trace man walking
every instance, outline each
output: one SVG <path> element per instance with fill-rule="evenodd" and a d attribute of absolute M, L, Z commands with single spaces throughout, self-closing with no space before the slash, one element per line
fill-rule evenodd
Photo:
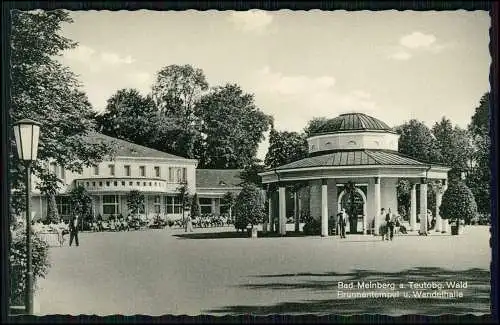
<path fill-rule="evenodd" d="M 339 230 L 340 238 L 346 238 L 346 214 L 344 209 L 342 209 L 338 214 L 337 224 L 339 225 Z"/>
<path fill-rule="evenodd" d="M 394 232 L 394 222 L 395 222 L 393 214 L 392 215 L 391 210 L 390 207 L 386 216 L 386 220 L 388 229 L 388 239 L 393 240 Z"/>
<path fill-rule="evenodd" d="M 78 215 L 75 215 L 73 219 L 71 221 L 69 226 L 70 234 L 70 239 L 69 246 L 71 246 L 74 238 L 76 246 L 79 246 L 78 233 L 78 225 L 79 219 Z"/>

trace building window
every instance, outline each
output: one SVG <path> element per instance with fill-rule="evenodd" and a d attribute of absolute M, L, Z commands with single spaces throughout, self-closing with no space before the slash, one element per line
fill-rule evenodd
<path fill-rule="evenodd" d="M 114 181 L 114 185 L 115 187 L 118 186 L 118 182 L 116 181 Z"/>
<path fill-rule="evenodd" d="M 133 184 L 133 182 L 129 182 L 129 186 L 132 186 Z"/>
<path fill-rule="evenodd" d="M 56 203 L 59 216 L 60 217 L 64 219 L 69 219 L 71 216 L 71 209 L 70 198 L 67 196 L 56 196 Z"/>
<path fill-rule="evenodd" d="M 129 165 L 125 165 L 124 168 L 125 176 L 131 176 L 131 170 Z"/>
<path fill-rule="evenodd" d="M 127 182 L 123 181 L 121 183 L 122 187 L 123 186 L 127 185 L 125 183 Z"/>
<path fill-rule="evenodd" d="M 199 198 L 200 208 L 202 214 L 208 214 L 212 213 L 212 199 L 210 198 Z"/>
<path fill-rule="evenodd" d="M 99 183 L 100 188 L 101 187 L 102 187 L 103 184 L 101 180 Z"/>
<path fill-rule="evenodd" d="M 161 198 L 160 196 L 156 196 L 154 197 L 153 206 L 153 210 L 155 214 L 160 214 L 161 212 Z"/>
<path fill-rule="evenodd" d="M 145 177 L 146 175 L 146 173 L 145 166 L 141 166 L 139 167 L 140 171 L 140 176 Z"/>
<path fill-rule="evenodd" d="M 155 172 L 155 177 L 161 177 L 160 168 L 159 166 L 155 166 L 154 168 Z"/>
<path fill-rule="evenodd" d="M 116 166 L 112 165 L 107 166 L 109 167 L 109 173 L 111 176 L 115 176 L 115 167 Z"/>
<path fill-rule="evenodd" d="M 62 180 L 66 180 L 66 172 L 65 168 L 61 166 L 60 168 L 61 172 L 61 178 Z"/>
<path fill-rule="evenodd" d="M 174 183 L 186 183 L 187 181 L 187 170 L 184 166 L 183 168 L 179 167 L 170 167 L 169 170 L 169 182 Z"/>
<path fill-rule="evenodd" d="M 89 187 L 89 182 L 86 182 L 86 187 Z"/>
<path fill-rule="evenodd" d="M 102 197 L 103 201 L 103 214 L 106 215 L 117 215 L 119 212 L 119 201 L 118 196 L 114 195 L 105 195 Z"/>
<path fill-rule="evenodd" d="M 52 162 L 51 164 L 50 162 L 50 170 L 53 174 L 57 176 L 57 167 L 56 163 Z"/>
<path fill-rule="evenodd" d="M 180 198 L 176 196 L 167 196 L 166 198 L 166 202 L 165 202 L 167 214 L 179 214 L 182 212 L 181 209 L 182 205 L 181 204 Z"/>
<path fill-rule="evenodd" d="M 99 175 L 99 166 L 94 166 L 94 175 Z"/>
<path fill-rule="evenodd" d="M 92 182 L 92 186 L 95 187 L 96 186 L 96 182 Z"/>
<path fill-rule="evenodd" d="M 106 181 L 106 186 L 110 187 L 108 186 L 110 186 L 110 182 L 108 181 Z"/>

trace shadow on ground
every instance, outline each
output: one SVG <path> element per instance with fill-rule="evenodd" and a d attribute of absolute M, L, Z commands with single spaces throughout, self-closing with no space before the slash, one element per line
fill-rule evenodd
<path fill-rule="evenodd" d="M 249 278 L 258 279 L 263 283 L 251 284 L 242 284 L 241 287 L 251 290 L 269 290 L 273 291 L 300 290 L 313 294 L 326 294 L 328 298 L 324 299 L 282 302 L 274 305 L 256 306 L 234 305 L 205 311 L 209 313 L 224 314 L 253 314 L 258 315 L 281 314 L 376 314 L 397 315 L 412 314 L 431 315 L 454 314 L 490 314 L 490 272 L 483 269 L 474 268 L 463 271 L 454 271 L 432 267 L 420 267 L 397 272 L 379 272 L 367 270 L 356 270 L 346 273 L 340 273 L 334 272 L 320 273 L 277 274 L 252 276 Z M 396 289 L 401 294 L 396 298 L 338 298 L 338 291 L 362 292 L 377 291 L 377 289 L 362 289 L 348 290 L 338 289 L 338 281 L 346 283 L 353 282 L 356 288 L 358 280 L 375 283 L 390 282 L 396 284 Z M 418 298 L 414 295 L 417 290 L 432 292 L 434 289 L 409 289 L 409 281 L 417 283 L 434 282 L 443 284 L 445 290 L 449 291 L 454 290 L 446 286 L 446 282 L 467 281 L 467 288 L 454 289 L 463 293 L 463 298 Z M 294 296 L 290 291 L 290 295 L 280 293 L 280 297 Z M 404 284 L 405 288 L 399 288 L 399 284 Z M 391 292 L 386 289 L 378 292 Z"/>
<path fill-rule="evenodd" d="M 226 231 L 222 231 L 220 232 L 216 232 L 198 233 L 194 232 L 190 233 L 177 234 L 172 235 L 180 239 L 217 239 L 240 238 L 248 238 L 249 236 L 248 232 Z M 312 236 L 306 235 L 302 232 L 287 232 L 285 236 L 280 235 L 279 233 L 269 232 L 265 233 L 259 230 L 258 234 L 258 238 L 271 238 L 294 237 L 307 237 L 305 236 L 314 237 L 321 237 L 319 236 Z"/>

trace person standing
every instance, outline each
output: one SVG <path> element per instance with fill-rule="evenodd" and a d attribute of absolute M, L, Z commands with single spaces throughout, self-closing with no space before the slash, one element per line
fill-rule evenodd
<path fill-rule="evenodd" d="M 393 240 L 394 232 L 394 222 L 395 222 L 393 214 L 392 215 L 391 210 L 389 207 L 386 217 L 387 226 L 388 230 L 388 239 Z"/>
<path fill-rule="evenodd" d="M 338 214 L 338 218 L 337 223 L 339 226 L 339 232 L 340 238 L 346 238 L 346 214 L 344 209 L 342 209 Z"/>
<path fill-rule="evenodd" d="M 79 246 L 78 233 L 78 225 L 79 219 L 78 215 L 75 215 L 73 219 L 71 221 L 69 227 L 70 233 L 70 237 L 69 246 L 71 246 L 74 238 L 76 246 Z"/>

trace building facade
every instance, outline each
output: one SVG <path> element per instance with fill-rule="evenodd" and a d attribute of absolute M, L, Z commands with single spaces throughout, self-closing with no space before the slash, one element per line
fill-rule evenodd
<path fill-rule="evenodd" d="M 126 216 L 129 212 L 127 201 L 127 195 L 133 190 L 139 191 L 144 197 L 144 205 L 139 213 L 146 217 L 159 216 L 176 219 L 182 216 L 181 201 L 179 195 L 179 188 L 185 185 L 191 195 L 197 193 L 203 213 L 221 214 L 227 210 L 223 204 L 222 198 L 226 192 L 240 193 L 242 181 L 239 177 L 240 170 L 203 170 L 197 169 L 197 160 L 184 158 L 107 136 L 102 134 L 94 133 L 88 139 L 90 143 L 103 142 L 109 144 L 115 148 L 113 158 L 83 169 L 82 173 L 74 173 L 59 166 L 54 162 L 46 162 L 47 166 L 63 183 L 56 198 L 56 203 L 59 216 L 65 219 L 70 218 L 72 212 L 69 193 L 75 186 L 82 186 L 92 197 L 92 207 L 94 216 L 101 216 L 105 219 L 111 216 L 121 215 Z M 36 187 L 38 180 L 33 178 L 32 211 L 34 218 L 45 218 L 47 214 L 48 200 Z"/>

